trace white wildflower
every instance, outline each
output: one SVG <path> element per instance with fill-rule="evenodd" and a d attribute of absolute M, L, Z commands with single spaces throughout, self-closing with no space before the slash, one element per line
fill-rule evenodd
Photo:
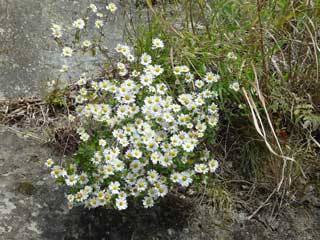
<path fill-rule="evenodd" d="M 158 38 L 156 38 L 152 40 L 152 49 L 155 49 L 162 48 L 160 49 L 164 48 L 164 44 L 163 41 Z"/>
<path fill-rule="evenodd" d="M 74 25 L 72 26 L 79 29 L 83 29 L 85 25 L 85 24 L 84 20 L 80 18 L 80 19 L 75 20 L 72 25 Z"/>

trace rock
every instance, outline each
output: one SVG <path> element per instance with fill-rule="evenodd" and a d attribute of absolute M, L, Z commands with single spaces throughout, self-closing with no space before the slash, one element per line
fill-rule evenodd
<path fill-rule="evenodd" d="M 173 236 L 175 233 L 174 229 L 170 228 L 167 230 L 169 236 Z"/>

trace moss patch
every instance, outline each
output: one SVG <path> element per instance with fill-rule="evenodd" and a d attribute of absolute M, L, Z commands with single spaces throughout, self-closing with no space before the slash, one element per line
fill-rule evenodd
<path fill-rule="evenodd" d="M 25 195 L 32 195 L 34 193 L 35 189 L 35 188 L 31 182 L 26 181 L 24 182 L 20 182 L 17 188 L 18 192 L 19 192 Z"/>

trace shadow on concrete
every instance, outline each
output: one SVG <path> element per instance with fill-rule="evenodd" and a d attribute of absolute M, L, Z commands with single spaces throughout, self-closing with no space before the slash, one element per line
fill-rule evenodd
<path fill-rule="evenodd" d="M 56 226 L 44 226 L 42 235 L 43 239 L 53 240 L 57 239 L 70 240 L 101 240 L 126 240 L 130 239 L 134 240 L 155 239 L 178 239 L 179 234 L 187 225 L 187 221 L 191 212 L 191 206 L 187 204 L 180 199 L 171 196 L 165 199 L 157 206 L 151 209 L 135 208 L 131 208 L 125 211 L 109 210 L 102 208 L 88 210 L 81 207 L 73 209 L 65 215 L 62 219 L 49 217 L 46 221 Z M 57 232 L 59 228 L 64 232 Z"/>

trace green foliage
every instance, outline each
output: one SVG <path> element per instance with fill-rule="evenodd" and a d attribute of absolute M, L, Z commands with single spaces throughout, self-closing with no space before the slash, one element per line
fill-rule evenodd
<path fill-rule="evenodd" d="M 238 81 L 242 87 L 250 93 L 261 114 L 262 121 L 268 126 L 261 102 L 257 96 L 255 90 L 257 81 L 264 98 L 268 112 L 278 137 L 286 154 L 296 157 L 297 163 L 292 165 L 285 173 L 289 178 L 293 176 L 302 175 L 301 167 L 309 170 L 311 175 L 314 160 L 319 156 L 317 145 L 309 142 L 319 141 L 319 131 L 320 121 L 319 100 L 313 101 L 318 98 L 320 86 L 319 72 L 320 66 L 319 62 L 320 56 L 319 45 L 317 41 L 320 23 L 320 1 L 292 1 L 288 0 L 274 1 L 250 1 L 216 0 L 212 1 L 194 0 L 180 0 L 169 4 L 166 0 L 156 5 L 152 5 L 151 1 L 147 1 L 149 5 L 151 16 L 146 24 L 139 26 L 131 37 L 140 53 L 146 51 L 150 47 L 145 44 L 155 37 L 160 37 L 164 39 L 168 48 L 166 53 L 167 65 L 172 61 L 181 61 L 192 69 L 197 69 L 199 76 L 208 70 L 219 73 L 222 80 L 218 90 L 218 99 L 224 121 L 220 132 L 221 138 L 234 139 L 227 146 L 234 149 L 228 157 L 236 159 L 235 171 L 245 178 L 274 179 L 274 182 L 279 181 L 282 169 L 281 160 L 270 155 L 264 143 L 255 132 L 251 119 L 251 113 L 241 92 L 236 92 L 228 88 L 230 83 Z M 234 53 L 235 58 L 228 58 L 228 53 Z M 308 152 L 308 157 L 301 153 Z M 270 133 L 268 139 L 273 137 Z M 229 129 L 226 135 L 225 130 Z"/>
<path fill-rule="evenodd" d="M 317 41 L 320 22 L 320 1 L 292 1 L 288 0 L 272 1 L 253 0 L 245 1 L 223 0 L 206 1 L 202 0 L 177 0 L 175 1 L 161 1 L 161 4 L 153 5 L 151 1 L 147 1 L 149 8 L 147 19 L 142 13 L 140 22 L 144 24 L 135 25 L 133 20 L 129 18 L 128 37 L 137 57 L 146 52 L 159 64 L 166 66 L 161 80 L 170 86 L 171 95 L 181 92 L 187 92 L 192 89 L 193 85 L 181 86 L 181 82 L 169 69 L 174 67 L 177 63 L 187 65 L 197 78 L 202 78 L 208 70 L 221 75 L 221 80 L 215 89 L 218 96 L 218 102 L 222 115 L 222 131 L 217 135 L 227 142 L 224 147 L 233 147 L 237 150 L 229 156 L 238 160 L 231 172 L 238 172 L 241 178 L 250 179 L 267 179 L 274 183 L 279 181 L 281 174 L 287 174 L 286 179 L 302 175 L 300 168 L 308 166 L 309 158 L 303 159 L 304 148 L 308 149 L 308 156 L 317 156 L 314 145 L 309 144 L 311 135 L 319 129 L 320 121 L 319 110 L 311 100 L 318 96 L 320 87 L 319 70 L 319 47 Z M 284 147 L 284 154 L 296 155 L 298 161 L 288 170 L 284 171 L 278 158 L 272 157 L 256 132 L 251 120 L 251 113 L 246 103 L 242 88 L 249 93 L 257 106 L 262 122 L 268 125 L 263 105 L 266 104 L 266 111 L 270 118 L 281 143 Z M 93 132 L 89 141 L 81 145 L 75 157 L 75 163 L 82 169 L 86 169 L 90 177 L 91 158 L 97 147 L 99 139 L 109 139 L 109 135 L 103 135 L 106 131 L 102 126 L 100 131 Z M 49 96 L 47 102 L 63 107 L 66 103 L 64 90 L 54 90 Z M 202 143 L 215 150 L 215 145 L 219 145 L 216 131 L 211 131 Z M 155 37 L 164 40 L 166 47 L 160 52 L 152 49 L 152 41 Z M 223 189 L 213 189 L 211 196 L 216 199 L 221 195 L 229 205 L 229 198 Z M 79 44 L 81 36 L 79 30 L 76 30 L 74 45 Z M 266 137 L 272 145 L 276 145 L 272 133 Z M 240 83 L 239 91 L 233 90 L 232 83 Z M 143 70 L 136 62 L 131 69 Z M 91 55 L 97 55 L 96 48 L 91 48 Z M 236 141 L 230 143 L 228 139 L 230 135 Z M 263 100 L 257 96 L 258 89 L 261 93 Z M 108 103 L 113 107 L 113 103 L 111 99 Z M 92 41 L 98 45 L 99 40 Z M 193 156 L 189 155 L 191 163 Z M 266 129 L 267 133 L 272 131 Z"/>
<path fill-rule="evenodd" d="M 56 107 L 62 108 L 67 106 L 67 92 L 70 91 L 66 88 L 56 88 L 49 92 L 50 93 L 46 96 L 45 100 L 48 104 L 53 106 Z"/>
<path fill-rule="evenodd" d="M 294 114 L 295 120 L 298 123 L 302 123 L 302 124 L 305 128 L 309 128 L 312 130 L 316 130 L 319 128 L 320 124 L 320 115 L 315 113 L 315 109 L 313 105 L 312 104 L 304 103 L 303 103 L 296 106 L 295 106 L 293 114 Z"/>

